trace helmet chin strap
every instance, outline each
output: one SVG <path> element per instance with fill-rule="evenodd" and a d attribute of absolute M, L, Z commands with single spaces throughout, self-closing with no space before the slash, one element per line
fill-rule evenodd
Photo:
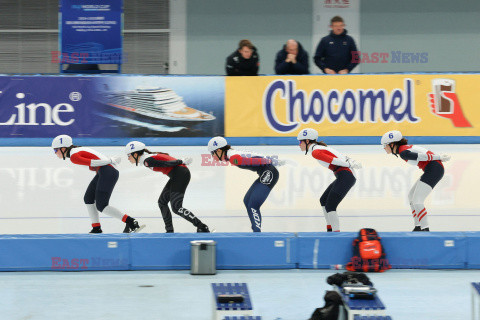
<path fill-rule="evenodd" d="M 60 150 L 62 154 L 63 160 L 66 160 L 67 152 L 65 149 L 65 153 L 63 149 L 64 148 L 60 148 Z"/>
<path fill-rule="evenodd" d="M 392 144 L 394 143 L 392 143 L 388 146 L 390 146 L 392 153 L 394 156 L 398 157 L 398 153 L 395 152 L 395 144 L 392 148 Z M 398 152 L 398 147 L 397 150 Z"/>
<path fill-rule="evenodd" d="M 221 154 L 219 158 L 219 161 L 224 161 L 222 160 L 224 155 L 225 155 L 226 151 L 224 150 L 219 149 L 221 150 Z"/>
<path fill-rule="evenodd" d="M 217 149 L 216 150 L 212 152 L 212 156 L 215 155 L 218 159 L 218 161 L 222 161 L 223 156 L 227 153 L 226 152 L 225 150 Z M 220 150 L 221 152 L 220 156 L 218 156 L 217 151 Z"/>
<path fill-rule="evenodd" d="M 309 143 L 305 142 L 306 147 L 305 154 L 306 155 L 307 155 L 310 143 L 311 144 L 313 143 L 311 142 L 309 142 Z M 302 141 L 311 141 L 308 139 L 304 140 Z"/>
<path fill-rule="evenodd" d="M 139 156 L 137 152 L 133 152 L 135 153 L 132 153 L 132 157 L 134 158 L 136 165 L 137 166 L 138 166 Z"/>

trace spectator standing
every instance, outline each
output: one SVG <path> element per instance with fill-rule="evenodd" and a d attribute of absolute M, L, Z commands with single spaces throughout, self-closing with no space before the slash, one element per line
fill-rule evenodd
<path fill-rule="evenodd" d="M 315 63 L 325 74 L 348 74 L 355 68 L 358 63 L 354 62 L 352 52 L 357 51 L 357 47 L 353 38 L 347 35 L 347 31 L 345 28 L 344 20 L 340 16 L 336 16 L 331 19 L 330 29 L 332 29 L 329 35 L 322 38 L 318 44 L 314 58 Z"/>

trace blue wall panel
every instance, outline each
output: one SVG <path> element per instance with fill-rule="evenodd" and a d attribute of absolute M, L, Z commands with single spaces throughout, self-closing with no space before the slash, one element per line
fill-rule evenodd
<path fill-rule="evenodd" d="M 243 269 L 296 268 L 296 261 L 295 257 L 296 247 L 296 236 L 292 233 L 265 233 L 259 234 L 246 233 L 239 234 L 235 237 L 227 236 L 220 238 L 216 238 L 217 244 L 217 264 L 219 269 Z"/>
<path fill-rule="evenodd" d="M 296 268 L 296 261 L 292 253 L 295 249 L 295 235 L 291 233 L 265 233 L 259 234 L 245 233 L 190 234 L 138 234 L 131 238 L 132 256 L 132 269 L 190 269 L 190 241 L 197 240 L 216 240 L 217 269 L 237 269 Z"/>
<path fill-rule="evenodd" d="M 480 233 L 478 232 L 466 232 L 464 234 L 467 236 L 466 241 L 467 241 L 466 248 L 467 246 L 467 251 L 466 256 L 467 254 L 466 262 L 467 260 L 467 266 L 465 266 L 469 269 L 480 269 Z"/>
<path fill-rule="evenodd" d="M 332 265 L 346 264 L 352 256 L 352 241 L 358 234 L 353 232 L 331 233 L 265 233 L 163 234 L 102 234 L 98 235 L 84 234 L 49 235 L 0 235 L 0 271 L 24 271 L 43 270 L 66 271 L 109 270 L 143 270 L 190 269 L 190 240 L 216 240 L 217 269 L 270 269 L 293 268 L 328 268 Z M 389 232 L 380 234 L 389 261 L 393 268 L 458 269 L 480 269 L 480 232 Z"/>
<path fill-rule="evenodd" d="M 418 232 L 389 232 L 387 233 L 379 233 L 382 239 L 382 243 L 388 259 L 393 268 L 425 268 L 435 269 L 456 268 L 460 269 L 466 267 L 467 259 L 467 239 L 462 232 L 432 232 L 428 233 Z M 337 264 L 345 265 L 353 255 L 352 248 L 352 241 L 357 237 L 357 233 L 340 232 L 342 233 L 319 233 L 315 234 L 309 233 L 298 233 L 299 268 L 328 268 L 332 265 Z M 480 263 L 480 254 L 477 261 Z"/>
<path fill-rule="evenodd" d="M 129 263 L 130 256 L 128 235 L 116 234 L 97 234 L 93 235 L 89 234 L 85 235 L 81 234 L 67 234 L 65 235 L 4 235 L 0 236 L 0 271 L 7 271 L 50 270 L 59 271 L 109 270 L 127 270 L 130 268 Z"/>
<path fill-rule="evenodd" d="M 393 268 L 417 268 L 434 269 L 465 268 L 467 256 L 467 240 L 462 232 L 432 232 L 428 233 L 422 232 L 390 232 L 381 234 L 382 238 L 382 243 L 385 249 L 389 261 Z"/>
<path fill-rule="evenodd" d="M 298 268 L 317 268 L 321 269 L 330 268 L 330 266 L 339 264 L 344 265 L 349 261 L 352 255 L 352 241 L 357 235 L 357 233 L 349 232 L 342 232 L 338 233 L 298 233 Z"/>

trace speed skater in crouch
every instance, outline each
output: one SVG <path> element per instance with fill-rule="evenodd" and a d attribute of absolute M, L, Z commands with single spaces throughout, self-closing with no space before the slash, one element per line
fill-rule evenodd
<path fill-rule="evenodd" d="M 439 181 L 441 180 L 444 174 L 444 167 L 442 162 L 450 160 L 450 156 L 445 154 L 441 155 L 436 154 L 422 147 L 412 145 L 408 144 L 408 140 L 404 138 L 400 131 L 394 130 L 385 133 L 381 138 L 381 142 L 387 154 L 392 154 L 402 159 L 411 165 L 417 166 L 424 172 L 417 182 L 413 186 L 408 194 L 408 198 L 414 221 L 414 227 L 413 231 L 430 231 L 427 216 L 427 211 L 424 205 L 425 200 Z"/>
<path fill-rule="evenodd" d="M 192 158 L 178 159 L 171 156 L 167 153 L 157 152 L 150 152 L 146 147 L 144 143 L 137 141 L 131 141 L 124 147 L 129 161 L 133 164 L 143 166 L 156 172 L 160 172 L 168 176 L 170 179 L 165 186 L 159 197 L 158 203 L 165 225 L 166 233 L 173 233 L 174 229 L 172 219 L 172 215 L 168 205 L 170 203 L 173 212 L 191 223 L 197 228 L 197 232 L 210 232 L 209 227 L 203 223 L 189 210 L 183 207 L 183 201 L 187 187 L 190 181 L 191 175 L 187 166 L 192 162 Z"/>
<path fill-rule="evenodd" d="M 119 177 L 119 173 L 115 166 L 120 162 L 120 158 L 110 158 L 93 149 L 73 145 L 73 141 L 71 137 L 67 135 L 59 135 L 52 140 L 52 147 L 57 157 L 64 160 L 69 159 L 73 164 L 88 166 L 90 170 L 96 173 L 87 188 L 84 199 L 92 224 L 92 229 L 89 233 L 103 233 L 99 219 L 99 211 L 122 221 L 126 224 L 124 232 L 140 232 L 146 225 L 139 225 L 137 220 L 121 212 L 113 206 L 109 205 L 109 201 L 116 183 Z"/>
<path fill-rule="evenodd" d="M 252 171 L 257 173 L 258 177 L 254 182 L 247 192 L 244 198 L 244 204 L 247 210 L 253 232 L 261 232 L 262 222 L 262 218 L 260 208 L 267 198 L 273 188 L 276 184 L 279 178 L 279 173 L 271 159 L 251 152 L 243 152 L 234 150 L 227 142 L 226 138 L 220 137 L 214 137 L 208 143 L 208 150 L 214 158 L 220 161 L 227 161 L 231 164 L 241 169 Z M 276 165 L 284 165 L 284 160 L 276 160 Z"/>
<path fill-rule="evenodd" d="M 334 174 L 336 179 L 329 185 L 320 198 L 320 202 L 327 224 L 327 232 L 340 232 L 339 218 L 337 212 L 337 207 L 355 183 L 356 179 L 352 170 L 362 168 L 361 164 L 342 154 L 338 151 L 328 146 L 322 141 L 318 142 L 318 131 L 308 128 L 300 131 L 297 137 L 300 149 L 317 160 L 323 166 L 331 170 Z"/>

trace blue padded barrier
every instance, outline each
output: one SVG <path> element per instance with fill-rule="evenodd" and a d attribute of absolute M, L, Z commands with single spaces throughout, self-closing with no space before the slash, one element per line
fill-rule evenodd
<path fill-rule="evenodd" d="M 323 232 L 319 233 L 298 233 L 297 245 L 298 245 L 298 268 L 328 269 L 331 265 L 342 264 L 344 265 L 348 262 L 352 255 L 352 241 L 357 235 L 357 233 L 351 232 L 330 233 Z"/>
<path fill-rule="evenodd" d="M 466 255 L 467 255 L 466 259 L 467 263 L 466 268 L 469 269 L 480 269 L 480 232 L 463 232 L 466 236 L 467 246 L 467 251 Z"/>
<path fill-rule="evenodd" d="M 104 270 L 129 270 L 130 250 L 130 244 L 128 235 L 118 234 L 62 234 L 58 235 L 0 235 L 0 271 L 25 271 L 42 270 L 65 271 Z"/>
<path fill-rule="evenodd" d="M 341 264 L 345 265 L 350 259 L 352 254 L 352 240 L 357 236 L 356 232 L 333 233 L 319 232 L 315 233 L 251 233 L 177 234 L 66 234 L 40 235 L 0 235 L 0 271 L 23 271 L 46 270 L 71 271 L 96 270 L 139 270 L 190 269 L 190 240 L 216 240 L 217 269 L 266 269 L 305 268 L 328 268 L 332 265 Z M 480 243 L 480 232 L 380 232 L 387 257 L 393 268 L 458 269 L 480 269 L 480 254 L 478 250 Z"/>
<path fill-rule="evenodd" d="M 467 239 L 463 232 L 389 232 L 387 233 L 379 233 L 390 264 L 395 268 L 461 269 L 466 267 L 467 259 Z M 339 233 L 298 233 L 298 242 L 299 268 L 328 268 L 332 265 L 339 264 L 345 265 L 350 259 L 353 253 L 352 248 L 352 241 L 359 233 L 341 232 Z M 480 242 L 480 233 L 474 233 L 478 235 Z"/>
<path fill-rule="evenodd" d="M 393 268 L 447 269 L 462 269 L 466 267 L 467 257 L 467 239 L 462 232 L 391 232 L 378 234 L 382 237 L 382 243 L 385 249 L 389 261 Z"/>
<path fill-rule="evenodd" d="M 131 239 L 132 255 L 132 270 L 157 269 L 190 269 L 190 241 L 197 240 L 216 240 L 216 257 L 217 269 L 263 269 L 296 268 L 296 257 L 294 253 L 296 249 L 296 239 L 294 233 L 226 233 L 204 234 L 137 234 Z"/>

